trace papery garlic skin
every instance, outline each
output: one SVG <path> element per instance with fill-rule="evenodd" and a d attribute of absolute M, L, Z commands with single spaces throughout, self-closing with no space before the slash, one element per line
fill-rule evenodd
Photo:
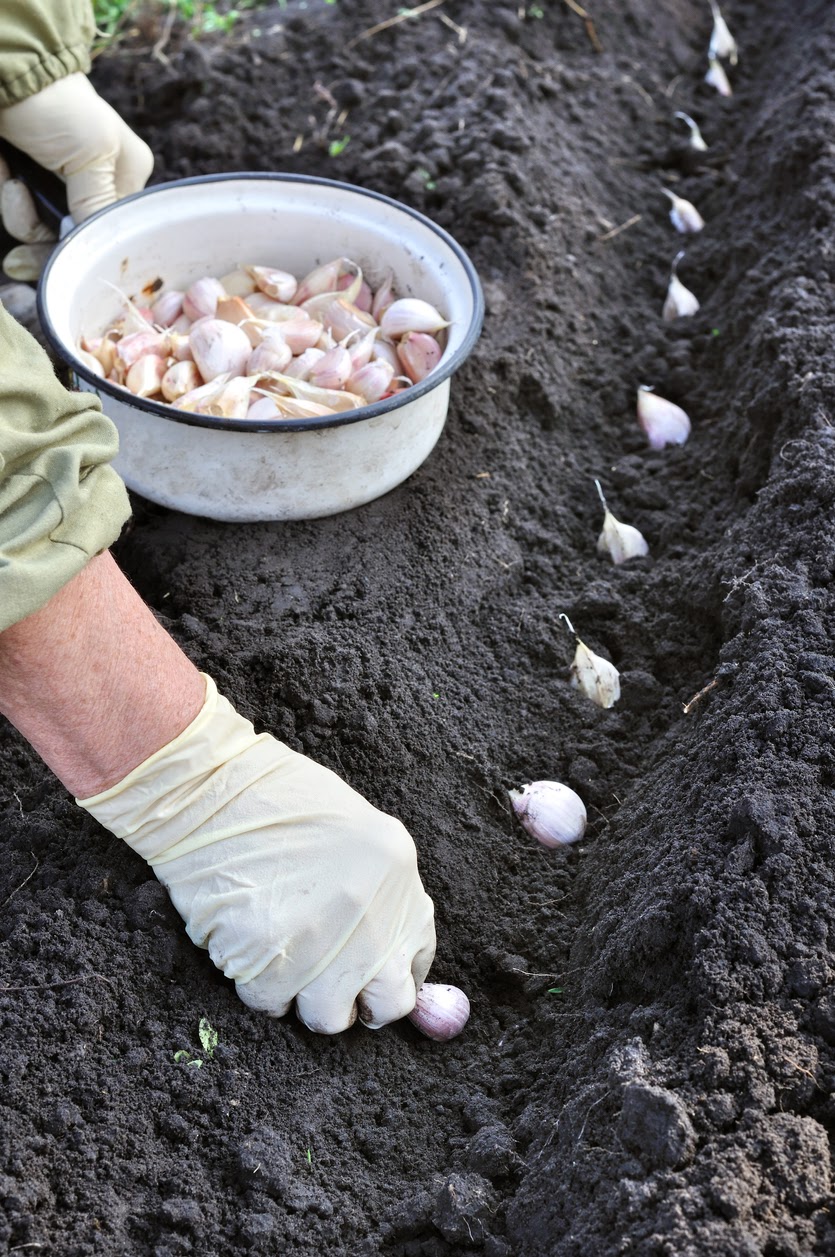
<path fill-rule="evenodd" d="M 669 444 L 681 445 L 686 442 L 691 432 L 691 421 L 686 412 L 679 406 L 655 394 L 650 386 L 642 385 L 638 388 L 637 401 L 637 414 L 639 425 L 645 433 L 651 448 L 658 450 Z"/>
<path fill-rule="evenodd" d="M 728 97 L 733 96 L 732 88 L 724 69 L 719 61 L 710 58 L 709 64 L 709 68 L 705 76 L 705 82 L 714 88 L 721 96 Z"/>
<path fill-rule="evenodd" d="M 689 201 L 677 195 L 667 188 L 661 188 L 662 193 L 671 200 L 671 208 L 669 214 L 670 219 L 677 231 L 682 234 L 698 233 L 703 230 L 705 224 L 703 219 L 694 205 Z"/>
<path fill-rule="evenodd" d="M 710 41 L 708 55 L 711 60 L 728 59 L 731 65 L 735 66 L 738 61 L 738 47 L 715 0 L 710 0 L 710 6 L 713 18 L 713 28 Z"/>
<path fill-rule="evenodd" d="M 412 1024 L 426 1036 L 438 1042 L 447 1042 L 461 1033 L 470 1016 L 470 1001 L 463 991 L 456 987 L 442 984 L 425 983 L 418 989 L 415 1007 L 408 1017 Z"/>
<path fill-rule="evenodd" d="M 611 662 L 593 652 L 578 638 L 574 658 L 571 667 L 571 681 L 575 688 L 579 688 L 589 699 L 602 708 L 610 708 L 620 699 L 620 683 L 618 670 Z"/>
<path fill-rule="evenodd" d="M 580 840 L 585 832 L 587 820 L 586 808 L 577 793 L 562 783 L 551 781 L 538 781 L 524 786 L 520 791 L 510 790 L 509 794 L 515 814 L 525 829 L 544 846 L 552 849 L 572 844 Z"/>

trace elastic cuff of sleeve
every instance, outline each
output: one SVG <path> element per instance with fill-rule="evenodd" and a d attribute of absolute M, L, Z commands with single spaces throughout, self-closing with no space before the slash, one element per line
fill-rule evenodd
<path fill-rule="evenodd" d="M 118 537 L 131 512 L 127 492 L 121 479 L 108 464 L 93 466 L 80 480 L 70 503 L 61 504 L 53 484 L 41 475 L 21 472 L 8 477 L 5 487 L 13 502 L 0 514 L 0 632 L 40 609 L 99 553 L 108 548 Z"/>

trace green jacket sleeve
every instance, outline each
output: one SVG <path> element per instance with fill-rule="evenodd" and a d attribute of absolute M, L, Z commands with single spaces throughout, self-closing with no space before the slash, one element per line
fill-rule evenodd
<path fill-rule="evenodd" d="M 50 360 L 40 346 L 0 305 L 0 632 L 40 608 L 93 558 L 116 539 L 130 513 L 127 492 L 118 474 L 108 465 L 119 447 L 115 426 L 102 414 L 99 399 L 91 394 L 67 391 L 56 378 Z"/>
<path fill-rule="evenodd" d="M 0 5 L 0 109 L 19 103 L 67 75 L 76 72 L 88 73 L 90 68 L 89 51 L 95 32 L 91 0 L 5 0 Z"/>

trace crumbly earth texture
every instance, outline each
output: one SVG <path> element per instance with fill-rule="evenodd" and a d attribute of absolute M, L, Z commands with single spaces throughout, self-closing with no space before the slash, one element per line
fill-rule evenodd
<path fill-rule="evenodd" d="M 835 1252 L 829 1142 L 835 1119 L 835 905 L 833 580 L 835 248 L 835 12 L 828 0 L 729 0 L 725 15 L 741 49 L 728 98 L 704 83 L 711 16 L 702 0 L 584 0 L 586 19 L 564 0 L 447 0 L 373 31 L 403 9 L 362 0 L 287 2 L 245 14 L 229 34 L 188 38 L 182 26 L 141 17 L 95 65 L 95 83 L 155 149 L 158 180 L 240 169 L 308 172 L 366 186 L 416 207 L 454 234 L 479 268 L 488 307 L 482 339 L 453 382 L 450 419 L 435 452 L 405 485 L 359 511 L 317 522 L 236 526 L 183 516 L 140 500 L 116 556 L 183 648 L 255 722 L 332 768 L 412 830 L 439 924 L 435 979 L 463 986 L 474 1008 L 467 1030 L 448 1046 L 424 1041 L 409 1024 L 327 1038 L 249 1012 L 185 934 L 165 894 L 139 859 L 80 812 L 13 731 L 4 728 L 0 789 L 0 1247 L 63 1254 L 316 1254 L 523 1257 L 794 1257 Z M 585 840 L 566 852 L 543 849 L 512 819 L 506 790 L 540 778 L 565 781 L 582 795 L 591 818 Z M 677 236 L 662 185 L 694 201 L 708 225 L 687 244 L 679 275 L 703 302 L 697 316 L 665 324 L 659 317 Z M 622 671 L 622 700 L 599 710 L 568 684 L 573 644 L 558 614 Z M 694 426 L 687 445 L 651 452 L 635 418 L 635 389 L 643 382 L 685 407 Z M 593 478 L 600 478 L 614 513 L 646 534 L 651 555 L 617 568 L 595 550 L 602 519 Z M 696 117 L 710 148 L 695 154 L 676 109 Z M 199 1042 L 201 1017 L 219 1034 L 213 1056 Z"/>

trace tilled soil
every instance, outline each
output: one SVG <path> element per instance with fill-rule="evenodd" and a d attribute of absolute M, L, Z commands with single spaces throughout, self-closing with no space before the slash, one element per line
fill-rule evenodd
<path fill-rule="evenodd" d="M 725 14 L 742 50 L 728 99 L 704 83 L 711 14 L 701 0 L 589 2 L 590 25 L 567 3 L 452 0 L 361 37 L 400 9 L 364 1 L 288 3 L 244 16 L 229 36 L 191 40 L 148 19 L 96 62 L 96 84 L 155 148 L 158 180 L 239 169 L 302 171 L 364 185 L 415 206 L 454 234 L 479 268 L 488 305 L 482 341 L 454 381 L 449 424 L 431 458 L 398 490 L 354 513 L 317 522 L 234 526 L 179 515 L 139 500 L 116 556 L 172 633 L 247 716 L 328 766 L 411 828 L 438 915 L 439 948 L 433 975 L 466 988 L 474 1010 L 465 1034 L 445 1047 L 420 1038 L 409 1024 L 327 1038 L 250 1013 L 187 937 L 165 894 L 139 859 L 83 815 L 11 730 L 5 730 L 0 786 L 1 1243 L 5 1250 L 87 1254 L 344 1254 L 605 1257 L 624 1254 L 796 1257 L 834 1252 L 829 1135 L 835 1121 L 835 922 L 833 565 L 835 252 L 835 12 L 826 0 L 734 0 Z M 565 853 L 542 849 L 511 817 L 506 788 L 544 777 L 569 783 L 589 807 L 587 839 Z M 698 206 L 708 226 L 687 240 L 680 276 L 703 302 L 695 317 L 665 323 L 659 316 L 677 236 L 660 187 L 673 187 Z M 568 683 L 573 647 L 559 613 L 621 670 L 623 697 L 613 710 L 598 709 Z M 634 416 L 639 383 L 683 405 L 694 422 L 688 443 L 651 452 Z M 615 514 L 646 534 L 651 556 L 616 567 L 595 550 L 602 517 L 593 478 L 600 478 Z M 710 148 L 695 154 L 675 110 L 695 115 Z M 212 1059 L 197 1040 L 203 1016 L 220 1034 Z"/>

